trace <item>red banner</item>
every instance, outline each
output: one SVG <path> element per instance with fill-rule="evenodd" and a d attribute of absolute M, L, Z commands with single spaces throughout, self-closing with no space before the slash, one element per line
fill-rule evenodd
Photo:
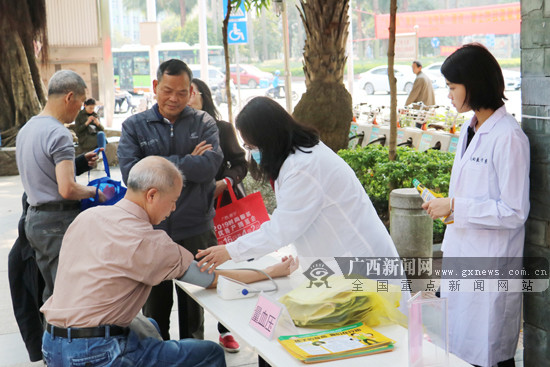
<path fill-rule="evenodd" d="M 520 2 L 508 4 L 463 8 L 416 12 L 396 13 L 396 33 L 407 33 L 414 32 L 414 27 L 418 24 L 418 37 L 436 37 L 459 36 L 478 34 L 511 34 L 520 33 L 520 25 L 521 19 Z M 375 15 L 375 33 L 377 39 L 389 39 L 389 14 Z"/>

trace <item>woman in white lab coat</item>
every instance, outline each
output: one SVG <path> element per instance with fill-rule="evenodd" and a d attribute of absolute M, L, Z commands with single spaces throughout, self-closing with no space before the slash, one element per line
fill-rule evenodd
<path fill-rule="evenodd" d="M 448 198 L 435 199 L 423 205 L 433 219 L 454 213 L 454 223 L 447 226 L 442 248 L 445 263 L 460 257 L 492 257 L 500 259 L 523 256 L 524 238 L 524 226 L 529 210 L 529 142 L 515 118 L 506 112 L 503 101 L 505 85 L 499 64 L 484 46 L 477 44 L 469 44 L 460 48 L 447 58 L 441 69 L 449 88 L 449 97 L 458 113 L 474 110 L 475 116 L 462 127 L 452 171 Z M 501 367 L 514 366 L 514 356 L 517 346 L 520 327 L 522 294 L 518 292 L 474 292 L 470 289 L 462 289 L 458 292 L 446 292 L 442 288 L 442 296 L 448 298 L 448 311 L 450 351 L 471 364 L 487 367 L 497 365 Z"/>
<path fill-rule="evenodd" d="M 236 125 L 248 149 L 257 157 L 257 150 L 262 155 L 258 165 L 264 180 L 272 182 L 278 204 L 269 221 L 264 223 L 259 230 L 248 234 L 225 246 L 215 246 L 198 253 L 197 258 L 202 258 L 198 265 L 212 269 L 232 258 L 235 262 L 263 256 L 291 243 L 295 245 L 297 253 L 303 260 L 326 257 L 398 257 L 397 251 L 386 229 L 377 214 L 367 194 L 353 171 L 346 162 L 320 141 L 317 131 L 299 124 L 276 102 L 266 97 L 257 97 L 248 103 L 237 117 Z"/>

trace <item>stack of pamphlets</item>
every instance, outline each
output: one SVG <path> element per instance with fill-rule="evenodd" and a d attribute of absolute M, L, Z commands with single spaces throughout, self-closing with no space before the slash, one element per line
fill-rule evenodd
<path fill-rule="evenodd" d="M 392 351 L 395 341 L 390 339 L 360 322 L 355 324 L 339 328 L 306 334 L 282 336 L 278 338 L 279 342 L 292 356 L 305 363 L 312 363 L 342 359 Z"/>

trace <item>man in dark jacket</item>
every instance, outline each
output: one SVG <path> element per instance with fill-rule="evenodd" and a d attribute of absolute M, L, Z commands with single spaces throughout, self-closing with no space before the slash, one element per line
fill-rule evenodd
<path fill-rule="evenodd" d="M 43 330 L 43 316 L 39 310 L 42 305 L 42 295 L 44 287 L 44 281 L 36 263 L 34 250 L 30 246 L 25 233 L 25 219 L 29 205 L 27 201 L 27 196 L 24 192 L 22 199 L 23 212 L 18 225 L 18 237 L 9 254 L 8 259 L 8 274 L 14 314 L 29 356 L 31 362 L 42 360 L 42 351 L 41 353 Z"/>
<path fill-rule="evenodd" d="M 78 140 L 78 149 L 80 153 L 91 151 L 98 147 L 105 147 L 101 143 L 105 138 L 104 128 L 99 120 L 99 116 L 95 111 L 96 103 L 95 99 L 89 98 L 84 103 L 84 108 L 80 110 L 75 120 L 75 130 Z"/>
<path fill-rule="evenodd" d="M 205 112 L 195 110 L 187 106 L 192 90 L 191 82 L 192 74 L 188 66 L 180 60 L 171 59 L 161 64 L 157 72 L 157 80 L 153 81 L 153 89 L 157 97 L 157 104 L 147 111 L 132 116 L 123 123 L 121 136 L 117 153 L 124 182 L 126 182 L 131 167 L 144 157 L 154 155 L 163 156 L 175 164 L 182 172 L 186 178 L 185 186 L 176 204 L 176 210 L 157 227 L 165 230 L 173 240 L 193 253 L 217 244 L 212 220 L 214 216 L 213 197 L 215 186 L 215 177 L 223 157 L 219 144 L 218 130 L 214 119 Z M 169 321 L 173 300 L 172 281 L 167 281 L 154 287 L 144 308 L 144 314 L 156 320 L 160 327 L 162 336 L 166 340 L 170 339 L 169 330 Z M 178 296 L 179 338 L 193 338 L 204 339 L 204 320 L 202 308 L 181 290 L 176 287 Z"/>

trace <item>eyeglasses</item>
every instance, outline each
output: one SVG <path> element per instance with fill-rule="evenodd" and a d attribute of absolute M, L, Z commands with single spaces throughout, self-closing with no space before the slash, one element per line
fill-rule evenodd
<path fill-rule="evenodd" d="M 193 91 L 191 94 L 191 96 L 202 95 L 202 93 L 201 92 Z"/>

